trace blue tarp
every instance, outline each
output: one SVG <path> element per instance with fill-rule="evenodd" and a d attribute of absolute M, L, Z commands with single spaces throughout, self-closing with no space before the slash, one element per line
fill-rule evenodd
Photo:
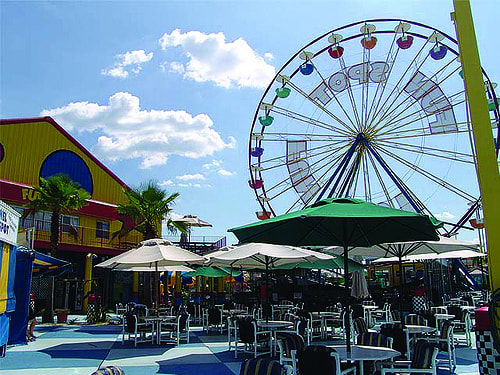
<path fill-rule="evenodd" d="M 16 247 L 14 246 L 0 241 L 0 320 L 0 357 L 4 352 L 4 347 L 8 341 L 10 319 L 9 318 L 10 312 L 15 311 L 16 303 L 14 289 L 15 270 L 16 262 Z"/>
<path fill-rule="evenodd" d="M 69 262 L 35 251 L 35 258 L 33 262 L 33 277 L 47 276 L 51 276 L 56 277 L 72 269 L 72 264 Z"/>
<path fill-rule="evenodd" d="M 34 255 L 33 251 L 17 249 L 16 256 L 14 291 L 16 300 L 16 307 L 14 312 L 10 314 L 11 318 L 9 330 L 9 337 L 8 344 L 22 344 L 26 343 L 26 333 L 28 314 L 30 287 Z"/>

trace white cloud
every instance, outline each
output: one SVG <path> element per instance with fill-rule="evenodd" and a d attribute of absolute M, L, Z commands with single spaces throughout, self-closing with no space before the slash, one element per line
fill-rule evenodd
<path fill-rule="evenodd" d="M 197 173 L 199 174 L 187 174 L 179 176 L 176 176 L 176 179 L 184 181 L 195 180 L 205 180 L 205 176 L 201 174 Z"/>
<path fill-rule="evenodd" d="M 214 160 L 210 163 L 205 164 L 204 163 L 202 167 L 209 170 L 215 168 L 220 167 L 222 163 L 222 161 Z"/>
<path fill-rule="evenodd" d="M 139 98 L 125 92 L 118 92 L 110 97 L 108 105 L 100 105 L 96 103 L 82 102 L 71 103 L 63 107 L 42 111 L 41 116 L 52 116 L 68 130 L 76 130 L 80 132 L 90 132 L 98 130 L 105 134 L 98 138 L 98 143 L 93 149 L 100 157 L 113 161 L 136 158 L 142 159 L 141 168 L 148 168 L 158 165 L 164 165 L 167 161 L 168 156 L 175 155 L 191 158 L 198 158 L 212 155 L 216 152 L 228 148 L 234 148 L 237 142 L 233 137 L 229 137 L 228 142 L 224 142 L 219 133 L 213 129 L 213 122 L 207 114 L 199 114 L 194 116 L 184 111 L 166 110 L 144 110 L 140 108 Z"/>
<path fill-rule="evenodd" d="M 177 186 L 180 187 L 188 188 L 192 187 L 197 188 L 211 188 L 211 185 L 209 184 L 190 183 L 178 183 Z"/>
<path fill-rule="evenodd" d="M 454 216 L 452 213 L 445 211 L 444 212 L 433 215 L 438 219 L 441 220 L 450 220 L 454 218 L 455 218 L 455 214 Z"/>
<path fill-rule="evenodd" d="M 175 185 L 173 181 L 169 179 L 164 181 L 163 180 L 160 184 L 159 182 L 159 186 L 170 186 Z"/>
<path fill-rule="evenodd" d="M 190 31 L 183 34 L 179 29 L 175 29 L 170 34 L 166 33 L 160 38 L 159 43 L 162 49 L 166 50 L 170 47 L 181 47 L 188 59 L 187 63 L 174 62 L 170 63 L 170 71 L 182 74 L 184 78 L 193 80 L 197 82 L 213 82 L 218 86 L 226 88 L 239 87 L 264 88 L 268 85 L 275 75 L 275 68 L 265 61 L 273 55 L 267 52 L 263 57 L 250 47 L 244 39 L 240 38 L 228 43 L 223 32 L 206 34 L 199 31 Z"/>
<path fill-rule="evenodd" d="M 153 52 L 146 54 L 144 50 L 133 50 L 135 51 L 130 51 L 123 54 L 116 55 L 117 62 L 109 68 L 102 70 L 100 74 L 110 76 L 117 78 L 127 78 L 129 75 L 129 71 L 125 68 L 129 66 L 133 74 L 137 74 L 141 71 L 143 63 L 149 62 L 153 57 Z"/>
<path fill-rule="evenodd" d="M 265 53 L 264 54 L 264 59 L 268 61 L 272 61 L 274 59 L 274 55 L 272 53 L 268 52 L 267 52 Z"/>
<path fill-rule="evenodd" d="M 231 172 L 224 169 L 219 169 L 217 173 L 223 176 L 232 176 L 236 174 L 235 172 Z"/>

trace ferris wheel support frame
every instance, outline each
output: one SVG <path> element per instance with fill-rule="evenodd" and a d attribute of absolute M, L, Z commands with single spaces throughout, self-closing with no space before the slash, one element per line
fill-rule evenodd
<path fill-rule="evenodd" d="M 482 199 L 486 238 L 488 246 L 488 252 L 490 287 L 493 292 L 500 287 L 500 274 L 491 271 L 500 267 L 500 224 L 500 178 L 491 127 L 487 101 L 484 92 L 484 85 L 470 4 L 469 0 L 454 0 L 454 12 L 452 16 L 455 26 L 459 46 L 466 92 L 468 98 L 477 162 L 477 172 Z"/>

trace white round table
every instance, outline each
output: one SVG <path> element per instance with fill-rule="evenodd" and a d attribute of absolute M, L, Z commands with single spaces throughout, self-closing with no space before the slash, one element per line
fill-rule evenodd
<path fill-rule="evenodd" d="M 449 314 L 434 314 L 434 315 L 436 322 L 436 329 L 439 335 L 440 331 L 440 321 L 442 320 L 446 320 L 455 318 L 455 315 Z"/>
<path fill-rule="evenodd" d="M 351 352 L 347 354 L 347 347 L 344 345 L 328 345 L 328 347 L 333 348 L 338 353 L 340 361 L 354 361 L 360 363 L 360 375 L 363 375 L 363 361 L 368 361 L 389 360 L 401 355 L 401 353 L 393 349 L 382 347 L 355 345 L 351 345 Z"/>
<path fill-rule="evenodd" d="M 276 332 L 277 330 L 287 328 L 293 325 L 293 322 L 285 321 L 278 321 L 270 320 L 266 322 L 265 320 L 259 320 L 256 325 L 260 328 L 266 329 L 270 331 L 273 339 L 274 344 L 272 349 L 273 355 L 276 355 L 276 348 L 277 344 L 276 337 Z"/>
<path fill-rule="evenodd" d="M 434 327 L 425 326 L 415 325 L 404 325 L 404 328 L 407 329 L 408 333 L 410 334 L 429 333 L 433 332 L 437 329 Z"/>

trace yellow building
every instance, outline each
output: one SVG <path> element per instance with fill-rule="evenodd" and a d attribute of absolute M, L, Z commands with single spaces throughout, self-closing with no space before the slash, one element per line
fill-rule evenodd
<path fill-rule="evenodd" d="M 112 233 L 131 223 L 117 214 L 116 205 L 125 201 L 124 189 L 128 189 L 127 185 L 121 180 L 50 117 L 37 118 L 0 120 L 0 198 L 22 213 L 24 204 L 35 198 L 35 192 L 32 187 L 39 185 L 40 177 L 47 177 L 57 174 L 66 174 L 90 193 L 91 198 L 83 209 L 73 214 L 62 216 L 58 257 L 72 261 L 75 266 L 76 277 L 82 277 L 86 253 L 92 253 L 101 256 L 117 254 L 136 245 L 143 238 L 138 232 L 132 231 L 126 238 L 112 239 Z M 43 251 L 50 248 L 49 234 L 50 224 L 50 212 L 40 212 L 21 221 L 20 228 L 34 228 L 34 248 Z"/>

